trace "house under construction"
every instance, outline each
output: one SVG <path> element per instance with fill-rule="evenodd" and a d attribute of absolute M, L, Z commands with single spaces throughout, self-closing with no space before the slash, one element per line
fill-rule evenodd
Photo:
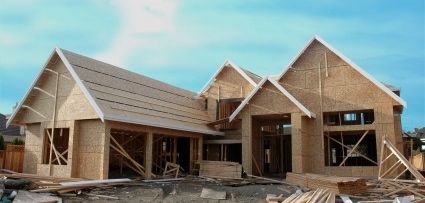
<path fill-rule="evenodd" d="M 24 172 L 42 175 L 104 179 L 130 171 L 147 178 L 163 173 L 166 163 L 178 163 L 186 173 L 195 173 L 200 160 L 240 162 L 248 174 L 271 176 L 282 176 L 287 172 L 308 172 L 347 176 L 377 176 L 381 142 L 383 136 L 388 137 L 397 147 L 401 147 L 401 113 L 406 104 L 400 97 L 400 90 L 378 81 L 319 37 L 314 36 L 300 52 L 279 75 L 261 77 L 227 60 L 198 94 L 86 57 L 59 48 L 55 49 L 10 118 L 8 124 L 25 126 L 26 132 Z"/>

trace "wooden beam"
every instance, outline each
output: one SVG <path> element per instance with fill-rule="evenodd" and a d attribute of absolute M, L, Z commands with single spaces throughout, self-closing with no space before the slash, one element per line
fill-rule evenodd
<path fill-rule="evenodd" d="M 54 144 L 54 132 L 56 121 L 56 113 L 58 94 L 59 78 L 59 74 L 56 72 L 57 75 L 56 80 L 56 85 L 54 98 L 54 102 L 52 120 L 52 132 L 50 141 L 51 141 L 50 147 L 49 162 L 49 175 L 52 175 L 52 152 Z M 60 161 L 58 158 L 58 162 L 60 163 Z M 47 68 L 46 70 L 48 70 Z"/>
<path fill-rule="evenodd" d="M 354 151 L 365 137 L 369 131 L 368 129 L 362 136 L 352 149 L 346 156 L 340 164 L 339 166 L 342 166 Z"/>

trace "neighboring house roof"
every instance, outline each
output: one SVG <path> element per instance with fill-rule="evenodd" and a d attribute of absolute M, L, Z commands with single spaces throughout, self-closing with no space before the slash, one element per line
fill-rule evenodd
<path fill-rule="evenodd" d="M 382 82 L 383 86 L 384 85 L 389 89 L 394 92 L 400 91 L 400 88 L 398 87 L 396 87 L 390 84 Z"/>
<path fill-rule="evenodd" d="M 309 110 L 300 102 L 292 95 L 282 86 L 272 77 L 266 76 L 259 83 L 251 92 L 242 102 L 238 107 L 231 115 L 229 118 L 230 123 L 231 122 L 249 102 L 253 97 L 261 88 L 267 81 L 269 81 L 284 95 L 292 102 L 304 113 L 309 117 L 311 118 L 316 116 L 314 113 Z"/>
<path fill-rule="evenodd" d="M 244 71 L 248 76 L 249 77 L 254 81 L 254 82 L 258 84 L 263 78 L 260 76 L 244 68 L 241 68 L 243 72 Z"/>
<path fill-rule="evenodd" d="M 298 59 L 315 40 L 321 43 L 322 44 L 334 53 L 344 61 L 369 80 L 400 104 L 405 107 L 407 106 L 406 102 L 387 87 L 383 84 L 370 75 L 357 65 L 339 51 L 331 46 L 331 45 L 316 35 L 313 36 L 313 37 L 307 44 L 290 62 L 280 75 L 279 74 L 278 80 L 283 77 L 286 73 Z"/>
<path fill-rule="evenodd" d="M 21 136 L 21 134 L 20 127 L 12 126 L 10 126 L 6 127 L 7 119 L 7 115 L 0 114 L 0 134 L 6 136 Z"/>
<path fill-rule="evenodd" d="M 223 133 L 217 131 L 206 125 L 210 120 L 208 115 L 202 104 L 201 100 L 195 99 L 196 93 L 172 86 L 163 82 L 141 75 L 120 68 L 109 64 L 62 49 L 56 48 L 52 54 L 57 53 L 74 79 L 89 101 L 102 121 L 107 120 L 146 125 L 151 126 L 185 131 L 216 135 L 222 135 Z M 15 117 L 29 93 L 27 93 L 12 115 L 11 120 Z M 35 81 L 30 90 L 34 87 Z"/>
<path fill-rule="evenodd" d="M 247 70 L 243 69 L 229 60 L 226 60 L 224 63 L 215 73 L 210 79 L 204 86 L 200 92 L 198 93 L 198 97 L 199 96 L 209 89 L 217 76 L 225 67 L 230 67 L 234 69 L 246 80 L 247 80 L 254 88 L 261 79 L 261 77 Z"/>

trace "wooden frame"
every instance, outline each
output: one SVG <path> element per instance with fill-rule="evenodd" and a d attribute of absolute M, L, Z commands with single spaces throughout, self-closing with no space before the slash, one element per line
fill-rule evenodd
<path fill-rule="evenodd" d="M 408 171 L 414 176 L 415 180 L 411 181 L 407 180 L 402 180 L 405 182 L 410 182 L 425 183 L 425 177 L 420 173 L 418 171 L 397 149 L 386 136 L 382 136 L 381 151 L 379 165 L 378 180 L 388 180 L 388 175 L 393 172 L 398 171 L 394 178 L 390 178 L 391 180 L 396 181 L 400 181 L 400 177 L 406 172 Z M 396 158 L 395 164 L 387 165 L 387 164 L 391 158 Z M 401 166 L 405 166 L 404 167 L 401 172 L 396 170 Z"/>

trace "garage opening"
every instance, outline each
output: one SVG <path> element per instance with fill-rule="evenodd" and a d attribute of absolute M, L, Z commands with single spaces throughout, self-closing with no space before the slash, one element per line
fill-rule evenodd
<path fill-rule="evenodd" d="M 110 151 L 109 162 L 109 178 L 130 177 L 143 177 L 145 172 L 144 170 L 145 154 L 145 146 L 146 138 L 147 134 L 143 132 L 132 131 L 115 129 L 111 129 Z"/>

